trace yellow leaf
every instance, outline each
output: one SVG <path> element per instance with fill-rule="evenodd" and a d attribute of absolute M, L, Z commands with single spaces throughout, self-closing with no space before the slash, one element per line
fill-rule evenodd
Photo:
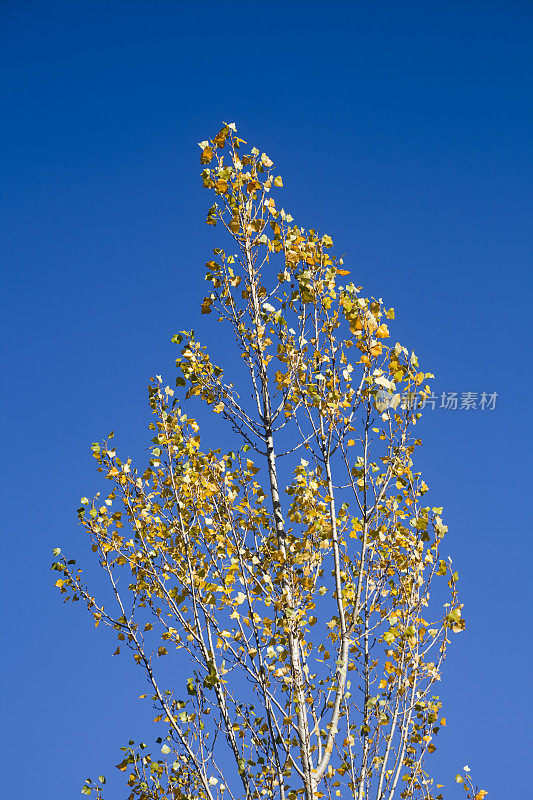
<path fill-rule="evenodd" d="M 376 338 L 388 338 L 390 334 L 388 328 L 386 324 L 381 324 L 377 329 L 374 334 Z"/>
<path fill-rule="evenodd" d="M 213 151 L 211 147 L 208 146 L 203 149 L 200 160 L 202 165 L 203 164 L 207 164 L 212 160 L 213 156 Z"/>
<path fill-rule="evenodd" d="M 488 793 L 486 790 L 482 789 L 480 790 L 479 790 L 475 796 L 474 800 L 483 800 Z"/>

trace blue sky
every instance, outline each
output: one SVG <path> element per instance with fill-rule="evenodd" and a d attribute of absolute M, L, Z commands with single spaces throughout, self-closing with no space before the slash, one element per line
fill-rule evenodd
<path fill-rule="evenodd" d="M 491 798 L 525 797 L 530 784 L 531 649 L 530 368 L 533 6 L 528 2 L 351 2 L 187 3 L 175 1 L 5 2 L 1 6 L 2 140 L 3 389 L 1 393 L 3 442 L 2 640 L 4 790 L 5 796 L 71 800 L 87 775 L 109 774 L 128 738 L 150 740 L 150 710 L 134 700 L 145 688 L 138 670 L 115 657 L 112 639 L 93 628 L 81 607 L 63 607 L 52 585 L 50 548 L 57 546 L 91 563 L 74 515 L 80 499 L 101 489 L 88 447 L 114 427 L 118 447 L 141 459 L 147 445 L 146 382 L 155 372 L 171 376 L 175 349 L 169 340 L 175 330 L 194 328 L 216 348 L 216 329 L 199 314 L 205 263 L 218 240 L 203 222 L 209 198 L 201 186 L 198 141 L 215 134 L 222 120 L 235 121 L 242 136 L 268 152 L 285 180 L 283 204 L 300 223 L 331 234 L 358 284 L 398 310 L 393 336 L 417 350 L 424 366 L 436 374 L 435 392 L 498 392 L 494 411 L 435 409 L 423 422 L 424 447 L 419 458 L 434 504 L 447 507 L 448 547 L 461 574 L 468 629 L 455 643 L 442 688 L 449 725 L 433 758 L 433 770 L 450 789 L 449 797 L 462 796 L 452 777 L 467 762 Z M 109 800 L 124 797 L 120 783 L 110 785 Z"/>

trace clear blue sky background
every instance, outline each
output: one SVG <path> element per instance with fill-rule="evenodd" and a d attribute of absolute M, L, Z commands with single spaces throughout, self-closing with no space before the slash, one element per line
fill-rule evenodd
<path fill-rule="evenodd" d="M 146 381 L 157 371 L 172 377 L 174 330 L 206 326 L 199 313 L 205 263 L 218 239 L 203 223 L 209 197 L 200 185 L 198 141 L 216 133 L 221 120 L 236 121 L 244 138 L 268 151 L 285 180 L 283 204 L 302 223 L 333 235 L 356 281 L 397 309 L 396 339 L 413 346 L 436 376 L 436 391 L 499 392 L 494 412 L 437 410 L 426 415 L 421 463 L 434 504 L 447 506 L 448 547 L 461 574 L 469 630 L 455 641 L 442 690 L 449 720 L 432 763 L 454 798 L 463 795 L 451 780 L 465 762 L 494 799 L 529 797 L 531 732 L 531 596 L 527 586 L 531 557 L 531 201 L 533 4 L 527 0 L 452 2 L 180 2 L 139 0 L 76 2 L 5 0 L 1 3 L 2 141 L 3 388 L 2 685 L 2 797 L 65 800 L 78 796 L 84 777 L 110 772 L 128 738 L 150 740 L 150 711 L 135 699 L 144 689 L 140 671 L 111 655 L 115 645 L 105 632 L 95 631 L 82 607 L 64 607 L 52 585 L 50 549 L 56 545 L 90 562 L 75 515 L 80 496 L 102 488 L 87 447 L 114 427 L 119 448 L 142 459 L 147 442 Z M 109 800 L 125 797 L 120 783 L 110 785 Z M 202 338 L 213 343 L 217 333 L 210 320 Z"/>

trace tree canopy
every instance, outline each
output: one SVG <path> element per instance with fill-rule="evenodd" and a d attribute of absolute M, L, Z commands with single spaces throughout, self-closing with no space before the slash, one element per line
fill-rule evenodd
<path fill-rule="evenodd" d="M 160 733 L 156 749 L 130 741 L 117 768 L 125 773 L 130 799 L 175 798 L 179 800 L 365 798 L 443 798 L 441 788 L 428 773 L 427 759 L 446 720 L 436 689 L 450 642 L 465 626 L 456 570 L 440 549 L 447 530 L 442 508 L 425 504 L 428 487 L 415 467 L 416 429 L 433 374 L 423 371 L 414 352 L 390 337 L 395 311 L 363 292 L 333 250 L 332 236 L 300 227 L 274 199 L 284 184 L 267 155 L 238 137 L 235 125 L 226 123 L 212 140 L 200 143 L 203 185 L 216 196 L 205 221 L 221 229 L 224 240 L 206 264 L 209 290 L 201 309 L 232 330 L 235 345 L 225 364 L 217 365 L 191 330 L 172 337 L 178 348 L 176 387 L 166 386 L 159 375 L 149 383 L 153 441 L 147 466 L 138 467 L 117 452 L 111 437 L 91 447 L 99 469 L 112 487 L 92 500 L 83 497 L 77 514 L 110 588 L 106 598 L 95 598 L 75 563 L 55 550 L 56 585 L 68 601 L 84 601 L 96 624 L 109 627 L 117 637 L 117 651 L 128 650 L 144 674 Z M 206 406 L 231 428 L 235 442 L 232 452 L 205 445 L 191 409 Z M 474 800 L 485 797 L 465 770 L 454 778 Z M 102 797 L 104 778 L 85 782 L 82 792 Z M 188 678 L 171 686 L 176 668 Z"/>

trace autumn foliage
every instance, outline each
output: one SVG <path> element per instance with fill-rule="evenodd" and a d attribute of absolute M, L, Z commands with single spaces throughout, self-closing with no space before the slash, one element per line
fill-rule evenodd
<path fill-rule="evenodd" d="M 149 386 L 153 442 L 148 465 L 138 468 L 108 440 L 91 447 L 99 469 L 112 485 L 103 498 L 83 499 L 77 514 L 111 590 L 105 600 L 94 597 L 73 562 L 59 556 L 52 568 L 61 574 L 56 584 L 66 599 L 84 601 L 97 624 L 110 627 L 118 639 L 116 652 L 129 651 L 145 676 L 161 733 L 155 749 L 130 742 L 118 767 L 125 775 L 130 799 L 174 798 L 185 800 L 332 798 L 442 798 L 441 789 L 428 774 L 427 760 L 446 721 L 437 689 L 449 643 L 465 626 L 454 569 L 440 551 L 447 530 L 441 508 L 426 505 L 427 486 L 414 464 L 419 408 L 405 398 L 425 396 L 432 375 L 421 368 L 415 353 L 390 338 L 394 312 L 379 299 L 367 298 L 333 250 L 332 237 L 300 227 L 274 200 L 283 183 L 266 154 L 247 146 L 231 124 L 200 145 L 203 185 L 216 196 L 206 222 L 221 229 L 226 249 L 216 248 L 206 266 L 209 289 L 201 307 L 233 331 L 235 350 L 228 359 L 229 369 L 217 365 L 191 331 L 173 337 L 178 348 L 176 389 L 156 377 Z M 190 398 L 196 398 L 228 424 L 235 438 L 233 452 L 209 449 L 191 412 Z M 465 769 L 451 786 L 463 786 L 469 798 L 484 799 Z M 86 782 L 82 792 L 102 796 L 102 780 Z M 168 687 L 168 674 L 187 676 Z M 433 581 L 439 602 L 429 599 Z"/>

